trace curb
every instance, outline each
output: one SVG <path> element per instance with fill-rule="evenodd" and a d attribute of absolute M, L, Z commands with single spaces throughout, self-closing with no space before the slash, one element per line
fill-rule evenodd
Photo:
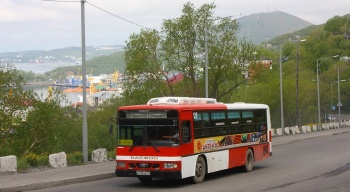
<path fill-rule="evenodd" d="M 116 177 L 114 172 L 110 173 L 107 173 L 95 175 L 83 176 L 85 177 L 68 178 L 61 180 L 56 180 L 44 182 L 33 183 L 20 185 L 18 186 L 13 186 L 4 188 L 0 188 L 0 192 L 8 192 L 21 191 L 36 190 L 49 188 L 56 187 L 66 185 L 74 184 L 92 181 L 100 180 L 105 179 L 112 178 Z"/>

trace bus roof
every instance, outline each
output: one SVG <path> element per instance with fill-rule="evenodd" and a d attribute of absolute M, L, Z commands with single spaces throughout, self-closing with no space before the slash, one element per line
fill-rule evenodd
<path fill-rule="evenodd" d="M 197 104 L 213 104 L 217 103 L 216 99 L 210 98 L 205 98 L 187 97 L 156 97 L 158 98 L 153 98 L 148 101 L 147 104 L 149 105 L 168 104 L 180 105 Z"/>
<path fill-rule="evenodd" d="M 216 99 L 208 98 L 181 97 L 156 97 L 158 98 L 153 98 L 148 101 L 147 104 L 140 105 L 126 106 L 119 107 L 118 111 L 119 110 L 227 110 L 232 109 L 230 110 L 247 109 L 269 109 L 268 105 L 264 104 L 246 103 L 242 102 L 230 103 L 225 104 L 220 102 L 217 102 Z"/>

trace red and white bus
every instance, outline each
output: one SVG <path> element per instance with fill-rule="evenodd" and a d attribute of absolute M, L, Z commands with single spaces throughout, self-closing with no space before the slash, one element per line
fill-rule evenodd
<path fill-rule="evenodd" d="M 238 103 L 226 104 L 217 102 L 216 99 L 208 98 L 178 97 L 161 97 L 151 99 L 144 105 L 123 106 L 118 108 L 117 126 L 116 168 L 115 173 L 117 177 L 136 177 L 143 182 L 149 182 L 154 178 L 171 178 L 176 179 L 191 178 L 195 184 L 203 181 L 206 174 L 236 167 L 241 167 L 247 172 L 252 171 L 254 162 L 265 159 L 272 155 L 271 140 L 271 124 L 269 107 L 264 104 Z"/>

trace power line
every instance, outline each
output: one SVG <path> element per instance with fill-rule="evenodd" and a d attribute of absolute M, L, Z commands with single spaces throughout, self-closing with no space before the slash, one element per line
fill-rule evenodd
<path fill-rule="evenodd" d="M 98 6 L 93 4 L 86 1 L 85 3 L 86 3 L 96 8 L 113 16 L 120 19 L 132 24 L 133 24 L 142 28 L 144 28 L 148 30 L 150 30 L 150 28 L 143 26 L 134 22 L 121 17 L 102 8 Z M 80 2 L 82 1 L 74 0 L 43 0 L 41 1 L 45 1 L 62 2 Z"/>
<path fill-rule="evenodd" d="M 85 3 L 89 4 L 94 7 L 101 10 L 102 11 L 103 11 L 113 16 L 123 20 L 130 23 L 146 29 L 150 30 L 150 28 L 146 27 L 131 21 L 123 18 L 117 15 L 106 10 L 91 3 L 87 2 Z"/>

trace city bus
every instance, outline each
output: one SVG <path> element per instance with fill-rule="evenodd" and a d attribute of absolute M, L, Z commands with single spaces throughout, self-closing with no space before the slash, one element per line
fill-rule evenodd
<path fill-rule="evenodd" d="M 218 102 L 212 98 L 176 97 L 159 97 L 150 99 L 146 104 L 119 107 L 116 119 L 117 127 L 116 166 L 115 173 L 117 177 L 136 177 L 142 182 L 150 182 L 154 178 L 181 179 L 188 178 L 194 183 L 201 183 L 207 174 L 240 166 L 246 172 L 252 171 L 254 162 L 263 160 L 272 156 L 270 111 L 268 105 L 239 102 L 228 104 Z"/>

